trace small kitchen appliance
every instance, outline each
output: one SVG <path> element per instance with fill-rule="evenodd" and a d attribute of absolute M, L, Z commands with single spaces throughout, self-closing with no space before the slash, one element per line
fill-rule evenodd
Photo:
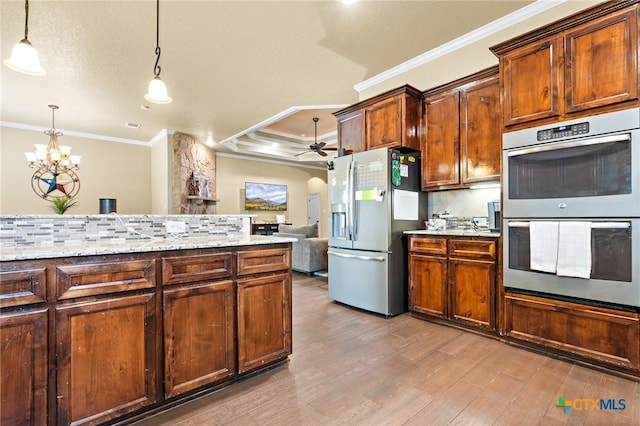
<path fill-rule="evenodd" d="M 500 231 L 500 213 L 501 209 L 499 200 L 498 200 L 488 202 L 488 212 L 489 228 L 491 232 L 496 232 Z"/>

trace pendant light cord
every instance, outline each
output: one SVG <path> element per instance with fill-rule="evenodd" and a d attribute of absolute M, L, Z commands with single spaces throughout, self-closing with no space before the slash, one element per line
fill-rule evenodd
<path fill-rule="evenodd" d="M 161 67 L 158 65 L 161 53 L 161 49 L 159 43 L 159 0 L 157 0 L 156 15 L 156 46 L 155 53 L 157 57 L 156 60 L 154 67 L 154 73 L 155 77 L 159 77 L 161 71 Z"/>
<path fill-rule="evenodd" d="M 29 4 L 28 0 L 25 0 L 25 29 L 24 40 L 22 41 L 27 41 L 28 39 L 28 26 L 29 8 Z"/>

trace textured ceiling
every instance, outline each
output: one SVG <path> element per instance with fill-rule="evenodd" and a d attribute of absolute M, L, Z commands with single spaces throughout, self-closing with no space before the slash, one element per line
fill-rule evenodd
<path fill-rule="evenodd" d="M 203 141 L 210 132 L 215 140 L 230 142 L 216 149 L 298 161 L 317 160 L 317 154 L 298 155 L 314 140 L 313 116 L 321 117 L 318 126 L 319 141 L 335 142 L 335 120 L 331 112 L 358 101 L 354 85 L 531 3 L 527 1 L 361 1 L 349 6 L 337 1 L 160 1 L 161 76 L 174 102 L 167 105 L 150 104 L 142 98 L 153 74 L 155 39 L 155 1 L 30 1 L 29 40 L 39 52 L 41 63 L 48 73 L 42 77 L 25 76 L 1 66 L 1 121 L 48 128 L 51 119 L 47 104 L 59 104 L 55 125 L 60 129 L 148 143 L 164 128 L 191 134 Z M 13 44 L 21 39 L 24 31 L 24 1 L 1 0 L 0 5 L 2 58 L 8 58 Z M 126 128 L 125 122 L 141 124 L 139 129 Z"/>

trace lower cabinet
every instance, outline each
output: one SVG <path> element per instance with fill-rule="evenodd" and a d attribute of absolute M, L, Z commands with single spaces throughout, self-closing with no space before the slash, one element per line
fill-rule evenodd
<path fill-rule="evenodd" d="M 535 345 L 539 348 L 547 348 L 573 358 L 579 357 L 583 360 L 594 361 L 598 364 L 617 367 L 635 374 L 640 370 L 640 314 L 627 312 L 563 301 L 513 293 L 506 293 L 505 304 L 505 335 L 513 339 Z"/>
<path fill-rule="evenodd" d="M 0 316 L 0 425 L 47 425 L 48 346 L 47 339 L 48 317 L 48 309 L 35 307 L 12 312 L 3 312 Z"/>
<path fill-rule="evenodd" d="M 146 293 L 128 296 L 109 297 L 93 301 L 80 301 L 56 307 L 56 321 L 57 405 L 58 425 L 97 424 L 138 410 L 157 401 L 155 326 L 155 293 Z"/>
<path fill-rule="evenodd" d="M 481 239 L 477 237 L 445 237 L 411 236 L 409 242 L 409 311 L 419 316 L 441 318 L 458 324 L 492 332 L 496 332 L 496 280 L 497 256 L 495 239 Z"/>
<path fill-rule="evenodd" d="M 0 425 L 92 425 L 117 422 L 129 422 L 182 400 L 194 397 L 223 384 L 230 384 L 243 374 L 286 359 L 291 352 L 291 243 L 273 244 L 45 259 L 4 262 L 0 263 Z"/>
<path fill-rule="evenodd" d="M 164 363 L 164 387 L 165 397 L 172 397 L 197 388 L 229 379 L 236 372 L 236 362 L 234 337 L 235 316 L 234 305 L 235 295 L 233 281 L 226 280 L 218 282 L 206 282 L 191 286 L 166 287 L 163 292 L 163 308 L 164 328 L 163 337 L 165 358 Z"/>
<path fill-rule="evenodd" d="M 238 338 L 238 370 L 240 374 L 251 371 L 289 355 L 292 349 L 291 334 L 291 310 L 290 305 L 291 283 L 291 275 L 287 273 L 278 274 L 237 280 Z"/>

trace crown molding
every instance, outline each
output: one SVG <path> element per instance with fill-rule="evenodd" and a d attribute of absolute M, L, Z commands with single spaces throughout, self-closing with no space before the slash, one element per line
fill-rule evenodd
<path fill-rule="evenodd" d="M 537 0 L 537 1 L 466 34 L 439 46 L 416 57 L 402 63 L 390 69 L 359 83 L 354 85 L 354 89 L 359 93 L 363 91 L 409 71 L 426 64 L 438 58 L 453 52 L 475 42 L 535 16 L 565 2 L 566 0 Z"/>

